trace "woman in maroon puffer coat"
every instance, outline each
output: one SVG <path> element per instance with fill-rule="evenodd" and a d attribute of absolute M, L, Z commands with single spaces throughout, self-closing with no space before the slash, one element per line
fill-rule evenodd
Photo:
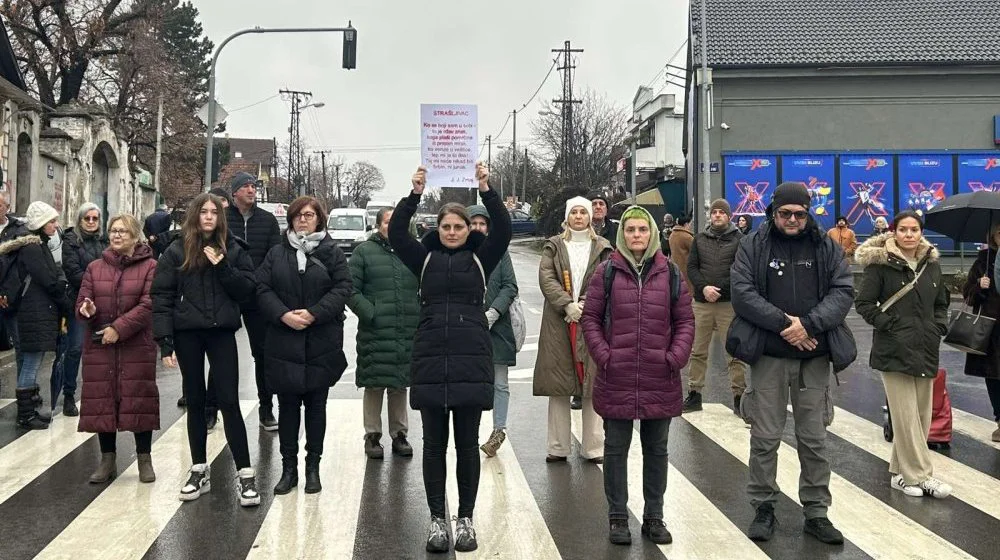
<path fill-rule="evenodd" d="M 622 215 L 615 251 L 609 260 L 599 266 L 591 278 L 581 322 L 590 354 L 599 367 L 593 390 L 594 408 L 605 422 L 604 470 L 605 490 L 609 505 L 610 541 L 615 544 L 630 544 L 628 497 L 627 456 L 632 437 L 634 420 L 640 420 L 640 436 L 643 453 L 643 482 L 645 505 L 641 534 L 658 544 L 669 544 L 673 540 L 663 521 L 663 498 L 666 488 L 669 425 L 672 417 L 681 416 L 683 396 L 680 373 L 690 357 L 694 333 L 694 321 L 691 299 L 685 282 L 672 281 L 679 271 L 660 250 L 660 237 L 653 217 L 643 208 L 634 205 Z M 613 266 L 609 294 L 605 294 L 605 269 Z"/>
<path fill-rule="evenodd" d="M 102 454 L 99 466 L 90 478 L 91 483 L 105 483 L 116 476 L 116 431 L 132 431 L 135 435 L 140 482 L 154 482 L 155 476 L 151 462 L 152 431 L 159 429 L 159 397 L 156 383 L 157 347 L 152 335 L 152 303 L 150 291 L 156 267 L 151 248 L 141 241 L 141 226 L 133 216 L 123 215 L 110 219 L 108 228 L 110 244 L 100 258 L 89 265 L 83 279 L 76 305 L 77 318 L 87 324 L 83 355 L 81 408 L 79 432 L 97 432 Z"/>

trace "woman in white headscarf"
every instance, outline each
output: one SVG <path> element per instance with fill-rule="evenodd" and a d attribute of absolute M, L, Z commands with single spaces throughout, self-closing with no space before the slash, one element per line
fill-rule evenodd
<path fill-rule="evenodd" d="M 549 397 L 547 463 L 566 461 L 571 449 L 570 397 L 582 395 L 583 437 L 581 452 L 582 457 L 596 463 L 603 463 L 604 434 L 601 420 L 594 410 L 591 398 L 592 386 L 597 368 L 590 358 L 583 340 L 583 328 L 575 328 L 582 314 L 586 287 L 598 264 L 607 258 L 612 250 L 610 243 L 597 235 L 591 226 L 593 204 L 584 197 L 575 197 L 567 201 L 563 232 L 546 240 L 542 253 L 539 272 L 539 284 L 545 298 L 533 384 L 533 395 Z M 584 371 L 583 382 L 579 380 L 576 362 L 582 362 Z M 570 340 L 570 328 L 576 329 L 576 339 Z"/>

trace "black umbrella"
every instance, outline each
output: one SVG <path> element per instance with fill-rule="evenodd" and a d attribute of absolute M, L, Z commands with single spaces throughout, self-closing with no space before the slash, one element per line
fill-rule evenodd
<path fill-rule="evenodd" d="M 965 242 L 984 243 L 988 241 L 991 226 L 1000 220 L 1000 192 L 978 191 L 971 193 L 964 193 L 948 197 L 925 214 L 925 228 L 946 236 L 957 242 Z"/>

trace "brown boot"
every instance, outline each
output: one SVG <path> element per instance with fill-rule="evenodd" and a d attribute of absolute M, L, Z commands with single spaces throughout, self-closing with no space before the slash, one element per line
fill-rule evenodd
<path fill-rule="evenodd" d="M 108 482 L 116 476 L 116 453 L 111 453 L 102 453 L 100 462 L 97 468 L 90 477 L 89 481 L 96 484 Z"/>
<path fill-rule="evenodd" d="M 1000 420 L 997 421 L 997 426 L 998 426 L 996 430 L 992 432 L 991 436 L 991 440 L 994 442 L 1000 442 Z"/>
<path fill-rule="evenodd" d="M 155 473 L 151 461 L 151 455 L 147 453 L 141 453 L 137 455 L 138 470 L 140 483 L 153 483 L 156 479 Z"/>

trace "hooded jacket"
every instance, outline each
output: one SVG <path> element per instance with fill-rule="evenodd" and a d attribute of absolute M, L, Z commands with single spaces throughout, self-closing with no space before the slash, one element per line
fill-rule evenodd
<path fill-rule="evenodd" d="M 788 325 L 788 319 L 783 311 L 767 300 L 768 286 L 767 272 L 770 261 L 774 223 L 771 218 L 739 243 L 731 273 L 732 301 L 735 313 L 726 340 L 726 350 L 732 356 L 752 365 L 756 363 L 763 354 L 768 333 L 781 333 Z M 854 299 L 853 277 L 843 251 L 824 233 L 810 215 L 807 227 L 809 239 L 815 246 L 820 302 L 802 318 L 811 336 L 826 336 L 834 371 L 838 372 L 846 368 L 856 359 L 857 349 L 853 334 L 844 322 Z"/>
<path fill-rule="evenodd" d="M 836 226 L 827 233 L 836 243 L 842 247 L 846 256 L 853 257 L 858 247 L 858 243 L 855 233 L 848 227 L 842 227 Z"/>
<path fill-rule="evenodd" d="M 482 200 L 489 212 L 493 228 L 490 237 L 471 231 L 464 246 L 452 249 L 445 247 L 437 233 L 427 234 L 420 243 L 409 234 L 410 222 L 418 207 L 421 195 L 414 193 L 399 202 L 392 216 L 389 227 L 389 241 L 408 268 L 420 281 L 420 321 L 413 342 L 410 400 L 411 407 L 417 410 L 465 408 L 487 410 L 492 409 L 494 372 L 492 356 L 492 344 L 483 307 L 486 284 L 484 277 L 488 278 L 498 266 L 508 248 L 511 237 L 510 215 L 495 191 L 490 190 L 482 194 Z"/>
<path fill-rule="evenodd" d="M 1000 319 L 1000 294 L 996 289 L 996 277 L 994 273 L 997 257 L 997 248 L 992 246 L 987 250 L 980 251 L 968 274 L 963 293 L 965 302 L 972 306 L 972 313 Z M 995 379 L 1000 379 L 1000 328 L 994 327 L 990 339 L 990 344 L 984 357 L 970 353 L 966 353 L 965 374 Z M 991 277 L 991 285 L 984 290 L 980 285 L 980 279 L 985 276 Z"/>
<path fill-rule="evenodd" d="M 712 229 L 700 232 L 694 237 L 687 263 L 687 276 L 693 288 L 693 297 L 697 302 L 705 303 L 704 289 L 708 286 L 719 287 L 721 294 L 718 302 L 727 302 L 731 300 L 730 273 L 738 245 L 743 236 L 739 229 L 730 222 L 723 233 L 717 233 Z"/>
<path fill-rule="evenodd" d="M 484 305 L 484 311 L 494 308 L 500 315 L 490 331 L 493 348 L 493 360 L 495 364 L 511 366 L 516 365 L 516 344 L 509 309 L 518 295 L 519 289 L 513 265 L 508 251 L 504 256 L 497 268 L 489 277 Z M 481 205 L 474 205 L 469 210 L 470 218 L 480 216 L 486 218 L 489 224 L 489 216 L 485 207 Z"/>
<path fill-rule="evenodd" d="M 159 395 L 156 381 L 157 349 L 153 336 L 151 287 L 156 270 L 156 262 L 148 245 L 139 243 L 128 258 L 108 248 L 86 271 L 74 306 L 77 320 L 87 323 L 87 332 L 92 333 L 105 325 L 111 325 L 119 333 L 119 342 L 109 345 L 94 343 L 90 336 L 84 337 L 81 400 L 79 430 L 85 432 L 149 431 L 159 429 Z M 85 297 L 95 302 L 96 315 L 88 319 L 78 313 Z"/>
<path fill-rule="evenodd" d="M 0 255 L 16 255 L 16 270 L 11 270 L 11 274 L 18 274 L 25 290 L 16 311 L 20 346 L 19 351 L 26 353 L 53 351 L 57 350 L 57 338 L 60 331 L 60 318 L 70 313 L 70 303 L 67 298 L 67 283 L 63 271 L 56 263 L 47 245 L 49 238 L 40 233 L 31 233 L 0 244 Z"/>
<path fill-rule="evenodd" d="M 354 292 L 347 304 L 358 318 L 357 343 L 357 367 L 355 382 L 358 387 L 376 387 L 399 388 L 408 387 L 410 383 L 410 364 L 413 341 L 420 315 L 417 277 L 410 271 L 392 248 L 388 240 L 376 231 L 353 251 L 348 263 Z"/>
<path fill-rule="evenodd" d="M 857 260 L 865 269 L 855 302 L 855 308 L 865 321 L 874 327 L 870 364 L 873 369 L 886 372 L 902 373 L 917 377 L 932 378 L 937 375 L 940 343 L 947 330 L 948 290 L 943 282 L 938 251 L 923 237 L 917 249 L 917 271 L 926 267 L 914 289 L 900 299 L 884 313 L 879 306 L 916 277 L 916 273 L 908 264 L 896 242 L 894 234 L 884 234 L 869 239 L 856 251 Z"/>
<path fill-rule="evenodd" d="M 694 338 L 694 319 L 690 296 L 685 284 L 681 283 L 679 298 L 672 300 L 669 260 L 660 250 L 659 236 L 651 215 L 645 209 L 632 207 L 622 216 L 623 227 L 632 212 L 644 214 L 651 227 L 651 241 L 640 261 L 635 258 L 625 243 L 623 229 L 619 228 L 616 250 L 609 259 L 598 266 L 589 283 L 585 308 L 581 322 L 590 354 L 599 367 L 593 390 L 594 409 L 605 419 L 654 419 L 680 416 L 682 407 L 683 395 L 679 371 L 688 363 Z M 607 302 L 604 287 L 604 269 L 609 266 L 616 268 Z"/>
<path fill-rule="evenodd" d="M 108 239 L 99 232 L 92 235 L 84 233 L 75 228 L 70 228 L 64 231 L 62 249 L 62 268 L 66 276 L 69 287 L 69 300 L 75 302 L 85 273 L 89 264 L 101 258 L 104 251 L 108 246 Z"/>

